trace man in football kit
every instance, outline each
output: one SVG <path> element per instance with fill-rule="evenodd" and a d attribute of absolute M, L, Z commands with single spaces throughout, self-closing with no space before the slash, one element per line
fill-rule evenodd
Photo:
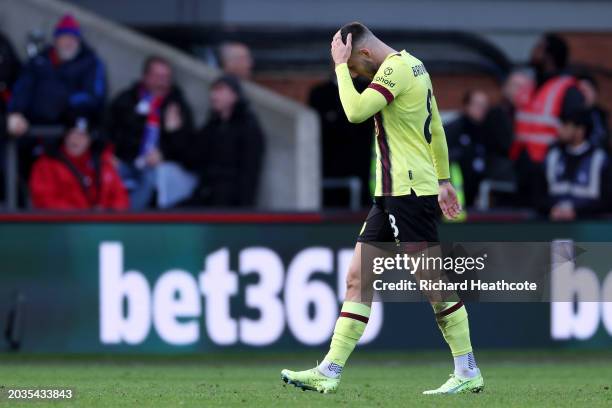
<path fill-rule="evenodd" d="M 329 352 L 318 366 L 304 371 L 281 370 L 282 381 L 303 389 L 329 393 L 337 390 L 345 364 L 364 331 L 369 318 L 372 297 L 362 274 L 361 256 L 365 244 L 378 242 L 437 243 L 437 205 L 447 218 L 453 219 L 462 211 L 450 181 L 447 145 L 430 78 L 422 62 L 404 50 L 399 52 L 382 42 L 363 24 L 355 22 L 344 26 L 334 35 L 331 46 L 341 102 L 349 121 L 359 123 L 373 116 L 375 120 L 377 164 L 374 203 L 359 235 L 347 276 L 347 292 L 333 335 Z M 455 371 L 443 385 L 423 394 L 450 394 L 481 391 L 485 385 L 474 358 L 470 338 L 467 312 L 462 301 L 431 301 L 437 323 L 453 354 Z M 351 77 L 364 76 L 372 81 L 363 93 L 356 92 Z"/>

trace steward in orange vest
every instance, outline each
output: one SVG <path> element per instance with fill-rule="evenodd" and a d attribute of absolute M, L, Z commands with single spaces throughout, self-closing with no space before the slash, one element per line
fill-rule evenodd
<path fill-rule="evenodd" d="M 557 141 L 559 128 L 561 124 L 560 117 L 567 116 L 584 109 L 585 101 L 583 96 L 576 86 L 576 79 L 565 72 L 569 57 L 567 43 L 560 37 L 553 34 L 547 34 L 538 43 L 532 51 L 531 64 L 534 70 L 536 83 L 535 89 L 529 91 L 523 103 L 516 107 L 514 130 L 515 137 L 508 156 L 515 162 L 518 192 L 516 205 L 534 207 L 537 203 L 537 198 L 542 194 L 538 181 L 544 174 L 543 165 L 549 146 Z"/>
<path fill-rule="evenodd" d="M 548 34 L 541 39 L 532 52 L 531 64 L 535 70 L 537 86 L 523 106 L 518 107 L 515 119 L 515 140 L 510 151 L 510 157 L 514 160 L 518 159 L 522 152 L 526 151 L 532 162 L 541 163 L 545 158 L 548 148 L 557 138 L 561 114 L 568 115 L 584 109 L 584 98 L 576 86 L 576 79 L 564 73 L 568 60 L 568 50 L 567 45 L 563 39 L 553 34 Z"/>

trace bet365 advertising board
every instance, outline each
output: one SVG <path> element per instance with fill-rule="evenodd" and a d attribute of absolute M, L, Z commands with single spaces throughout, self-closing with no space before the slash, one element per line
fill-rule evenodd
<path fill-rule="evenodd" d="M 4 223 L 0 228 L 0 320 L 4 337 L 0 345 L 35 352 L 175 353 L 257 348 L 292 350 L 327 347 L 344 296 L 346 272 L 353 253 L 354 239 L 361 225 L 347 223 L 253 223 L 249 224 L 221 223 L 68 223 Z M 591 290 L 582 303 L 537 301 L 468 302 L 473 343 L 481 348 L 546 347 L 609 347 L 612 343 L 612 302 L 600 302 L 612 296 L 612 243 L 609 260 L 584 261 L 570 272 L 578 301 L 585 285 Z M 360 343 L 366 349 L 441 349 L 445 347 L 427 302 L 375 302 L 368 327 Z M 441 225 L 442 241 L 547 242 L 568 238 L 576 242 L 612 242 L 612 223 L 545 224 L 533 223 L 495 224 L 489 223 Z"/>

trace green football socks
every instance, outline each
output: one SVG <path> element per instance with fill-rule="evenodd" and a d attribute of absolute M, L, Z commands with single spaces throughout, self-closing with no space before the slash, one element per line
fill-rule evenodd
<path fill-rule="evenodd" d="M 436 320 L 445 340 L 449 346 L 454 357 L 460 356 L 472 352 L 470 337 L 468 317 L 466 309 L 462 301 L 457 302 L 441 302 L 433 303 L 432 305 L 436 314 Z"/>
<path fill-rule="evenodd" d="M 325 362 L 334 364 L 343 367 L 348 359 L 365 330 L 370 314 L 371 308 L 361 303 L 348 301 L 345 301 L 342 307 L 340 315 L 336 323 L 329 351 L 325 357 Z"/>

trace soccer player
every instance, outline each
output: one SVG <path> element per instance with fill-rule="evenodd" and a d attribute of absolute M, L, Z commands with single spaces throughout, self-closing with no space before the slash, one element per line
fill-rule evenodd
<path fill-rule="evenodd" d="M 429 75 L 422 62 L 404 50 L 398 52 L 380 40 L 363 24 L 356 22 L 343 26 L 334 36 L 331 45 L 341 102 L 349 121 L 359 123 L 371 117 L 375 118 L 377 165 L 374 203 L 359 235 L 348 273 L 346 297 L 336 324 L 328 353 L 317 367 L 304 371 L 281 370 L 281 379 L 302 389 L 330 393 L 337 390 L 345 364 L 368 324 L 372 295 L 365 299 L 361 278 L 361 254 L 363 246 L 373 242 L 438 242 L 437 227 L 437 205 L 448 219 L 455 218 L 461 211 L 455 191 L 449 181 L 449 164 L 446 140 Z M 442 386 L 423 394 L 450 394 L 482 391 L 484 383 L 475 361 L 470 340 L 467 312 L 462 302 L 437 302 L 432 303 L 438 325 L 454 357 L 454 372 Z M 372 81 L 368 88 L 361 94 L 355 90 L 351 78 L 361 75 Z"/>

